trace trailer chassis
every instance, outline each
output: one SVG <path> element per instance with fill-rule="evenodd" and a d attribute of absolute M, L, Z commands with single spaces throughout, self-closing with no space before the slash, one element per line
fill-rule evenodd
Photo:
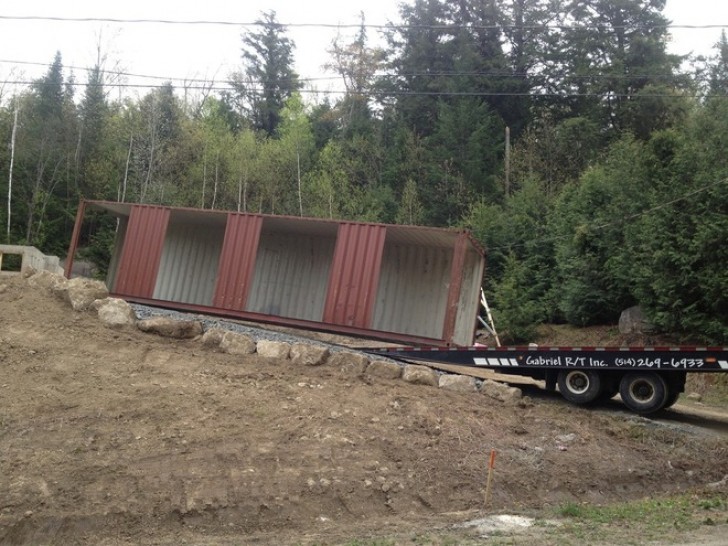
<path fill-rule="evenodd" d="M 546 390 L 558 391 L 568 402 L 583 405 L 611 398 L 619 394 L 624 404 L 632 411 L 642 415 L 652 414 L 673 405 L 684 390 L 688 373 L 713 373 L 728 372 L 728 347 L 540 347 L 536 346 L 492 347 L 475 346 L 466 348 L 427 347 L 372 348 L 364 351 L 400 361 L 422 364 L 442 363 L 496 371 L 501 374 L 525 376 L 545 381 Z"/>

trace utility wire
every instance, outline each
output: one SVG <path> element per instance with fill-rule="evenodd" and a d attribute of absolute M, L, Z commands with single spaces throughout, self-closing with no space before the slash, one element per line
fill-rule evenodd
<path fill-rule="evenodd" d="M 384 81 L 408 78 L 458 78 L 462 77 L 516 79 L 521 80 L 543 78 L 544 74 L 533 74 L 501 71 L 497 72 L 417 72 L 397 74 L 380 73 L 371 75 L 374 81 L 380 80 Z M 692 81 L 707 81 L 711 78 L 707 74 L 702 76 L 688 73 L 678 73 L 674 74 L 585 74 L 564 76 L 564 79 L 573 80 L 632 80 L 653 79 L 678 82 L 682 79 L 688 78 Z M 177 81 L 186 83 L 220 84 L 213 79 L 172 76 L 163 76 L 102 69 L 100 73 L 106 75 L 148 79 L 162 81 Z M 299 82 L 337 81 L 341 79 L 341 75 L 330 75 L 332 76 L 298 77 Z M 50 67 L 50 63 L 26 61 L 15 61 L 7 59 L 0 59 L 0 64 L 20 65 Z M 92 72 L 95 68 L 70 65 L 63 65 L 66 69 Z M 254 81 L 255 84 L 262 85 L 261 81 Z"/>
<path fill-rule="evenodd" d="M 462 29 L 485 30 L 501 30 L 505 29 L 522 30 L 580 30 L 594 28 L 587 25 L 569 24 L 529 25 L 462 25 L 452 24 L 430 25 L 380 24 L 354 23 L 350 24 L 332 23 L 276 23 L 272 26 L 294 28 L 356 28 L 415 30 L 455 30 Z M 0 20 L 97 23 L 148 24 L 192 25 L 233 26 L 241 27 L 264 26 L 268 23 L 261 21 L 197 20 L 185 20 L 138 18 L 84 17 L 38 16 L 22 16 L 0 15 Z M 663 25 L 615 25 L 608 27 L 614 29 L 644 31 L 658 29 L 715 29 L 728 28 L 728 24 L 683 25 L 675 24 L 665 24 Z"/>
<path fill-rule="evenodd" d="M 442 72 L 423 72 L 390 74 L 384 73 L 373 74 L 373 79 L 392 79 L 430 77 L 458 77 L 513 78 L 521 79 L 530 78 L 536 79 L 544 76 L 538 73 L 523 73 L 503 71 L 489 71 L 485 72 L 477 71 L 451 72 L 444 71 Z M 563 75 L 565 79 L 582 80 L 595 79 L 626 80 L 651 78 L 668 80 L 672 79 L 689 78 L 695 81 L 708 81 L 709 75 L 699 76 L 687 73 L 665 74 L 602 74 Z M 203 78 L 195 78 L 162 76 L 101 69 L 100 73 L 109 75 L 134 77 L 164 81 L 177 81 L 207 83 L 216 83 L 215 81 Z M 40 66 L 48 68 L 53 64 L 45 62 L 17 61 L 6 59 L 0 59 L 1 64 Z M 330 76 L 308 77 L 299 77 L 297 81 L 329 81 L 342 79 L 340 74 Z M 82 67 L 71 65 L 63 65 L 64 68 L 89 72 L 96 69 L 92 67 Z M 276 83 L 287 82 L 291 80 L 276 80 Z"/>
<path fill-rule="evenodd" d="M 643 93 L 633 94 L 609 92 L 599 93 L 561 92 L 547 91 L 521 92 L 500 92 L 482 91 L 462 92 L 440 91 L 385 91 L 372 89 L 365 91 L 352 93 L 345 90 L 313 89 L 302 88 L 296 91 L 303 94 L 327 94 L 336 95 L 351 94 L 360 96 L 373 97 L 417 96 L 428 97 L 518 97 L 545 98 L 672 98 L 727 98 L 728 94 L 677 93 L 673 94 L 661 93 Z M 64 82 L 62 86 L 81 87 L 95 87 L 145 89 L 162 89 L 169 86 L 162 84 L 139 84 L 115 82 L 100 84 L 73 82 Z M 182 88 L 189 90 L 220 91 L 231 91 L 231 87 L 215 83 L 211 85 L 186 85 Z M 29 85 L 37 87 L 59 85 L 40 81 L 18 80 L 0 80 L 0 85 Z M 252 93 L 264 93 L 266 89 L 253 87 L 245 89 Z"/>

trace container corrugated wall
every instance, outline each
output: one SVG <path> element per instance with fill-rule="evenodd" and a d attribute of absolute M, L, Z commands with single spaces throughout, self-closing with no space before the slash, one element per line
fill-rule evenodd
<path fill-rule="evenodd" d="M 244 310 L 252 281 L 262 225 L 263 217 L 229 213 L 227 217 L 227 221 L 222 252 L 220 258 L 219 273 L 214 298 L 214 306 L 225 309 Z"/>
<path fill-rule="evenodd" d="M 114 292 L 121 295 L 130 295 L 147 298 L 152 298 L 157 279 L 157 275 L 168 222 L 170 214 L 170 209 L 164 207 L 144 206 L 132 206 L 115 284 Z"/>
<path fill-rule="evenodd" d="M 218 276 L 218 268 L 224 235 L 224 225 L 219 226 L 178 223 L 172 221 L 168 227 L 154 293 L 154 299 L 201 305 L 211 306 Z"/>
<path fill-rule="evenodd" d="M 386 231 L 386 227 L 381 225 L 341 223 L 339 227 L 331 272 L 329 279 L 328 295 L 324 312 L 324 321 L 328 323 L 363 328 L 370 328 L 378 285 Z"/>
<path fill-rule="evenodd" d="M 333 237 L 319 237 L 296 234 L 267 233 L 264 229 L 260 239 L 253 282 L 246 311 L 303 320 L 321 321 L 327 290 L 327 281 L 333 257 L 335 242 Z"/>
<path fill-rule="evenodd" d="M 310 327 L 413 343 L 453 343 L 466 346 L 472 342 L 484 265 L 483 254 L 465 232 L 436 229 L 219 212 L 90 201 L 92 207 L 104 209 L 119 218 L 119 229 L 109 274 L 113 294 L 146 303 L 163 302 L 168 306 L 177 301 L 181 309 L 217 313 L 238 318 L 266 321 L 284 325 Z"/>

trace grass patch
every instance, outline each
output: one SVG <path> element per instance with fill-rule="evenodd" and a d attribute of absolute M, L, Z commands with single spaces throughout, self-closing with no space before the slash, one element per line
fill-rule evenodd
<path fill-rule="evenodd" d="M 557 511 L 558 516 L 576 521 L 571 522 L 588 526 L 607 526 L 617 524 L 622 527 L 638 527 L 656 532 L 671 530 L 688 530 L 695 529 L 702 525 L 711 525 L 726 518 L 728 507 L 728 501 L 720 495 L 683 495 L 677 497 L 650 499 L 600 506 L 570 502 L 560 506 Z"/>

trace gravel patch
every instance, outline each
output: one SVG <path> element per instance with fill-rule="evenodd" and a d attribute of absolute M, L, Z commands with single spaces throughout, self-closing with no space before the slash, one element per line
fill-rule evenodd
<path fill-rule="evenodd" d="M 144 319 L 156 316 L 163 316 L 178 320 L 194 320 L 202 323 L 204 332 L 214 328 L 221 329 L 247 335 L 256 341 L 263 340 L 286 342 L 291 344 L 298 343 L 305 343 L 328 348 L 331 352 L 346 351 L 360 352 L 371 355 L 355 348 L 320 341 L 302 335 L 298 336 L 266 328 L 262 326 L 256 326 L 194 313 L 188 313 L 162 308 L 130 303 L 137 319 Z M 403 363 L 390 360 L 403 366 Z M 377 357 L 378 359 L 389 360 L 382 357 Z"/>

